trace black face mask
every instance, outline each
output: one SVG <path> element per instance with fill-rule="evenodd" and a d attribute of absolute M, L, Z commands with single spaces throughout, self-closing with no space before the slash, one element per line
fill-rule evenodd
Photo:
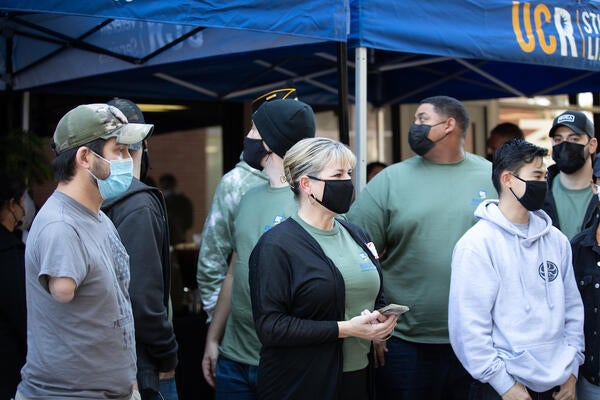
<path fill-rule="evenodd" d="M 584 164 L 587 159 L 585 152 L 585 145 L 575 143 L 563 142 L 552 147 L 552 157 L 560 171 L 566 174 L 571 174 L 579 170 Z"/>
<path fill-rule="evenodd" d="M 329 210 L 337 214 L 342 214 L 348 211 L 352 202 L 354 193 L 354 187 L 351 179 L 343 180 L 338 180 L 334 179 L 330 180 L 321 179 L 313 176 L 308 176 L 310 179 L 325 182 L 322 200 L 316 199 L 312 193 L 311 197 L 320 204 Z"/>
<path fill-rule="evenodd" d="M 442 124 L 447 121 L 443 121 L 435 125 L 418 124 L 414 124 L 410 127 L 409 132 L 409 144 L 412 150 L 417 154 L 421 156 L 425 155 L 426 153 L 434 147 L 436 142 L 443 140 L 447 135 L 445 135 L 441 138 L 434 142 L 428 138 L 429 133 L 431 128 Z"/>
<path fill-rule="evenodd" d="M 520 180 L 526 184 L 526 188 L 525 192 L 521 198 L 518 198 L 512 189 L 513 188 L 509 188 L 515 197 L 527 210 L 532 211 L 540 210 L 543 206 L 546 195 L 547 189 L 547 182 L 545 181 L 524 180 L 521 178 L 513 174 L 514 177 Z"/>
<path fill-rule="evenodd" d="M 243 159 L 253 168 L 262 171 L 263 169 L 261 162 L 264 157 L 272 153 L 272 152 L 266 150 L 261 139 L 254 139 L 246 137 L 245 136 L 244 141 Z"/>

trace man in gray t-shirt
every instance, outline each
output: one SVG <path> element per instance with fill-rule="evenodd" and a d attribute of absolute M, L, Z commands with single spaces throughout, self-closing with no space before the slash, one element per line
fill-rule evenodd
<path fill-rule="evenodd" d="M 121 194 L 131 184 L 133 165 L 126 145 L 141 141 L 151 133 L 152 125 L 130 124 L 119 110 L 105 104 L 81 105 L 68 112 L 58 123 L 53 139 L 53 146 L 57 155 L 53 165 L 58 186 L 36 216 L 29 235 L 25 258 L 28 319 L 28 346 L 27 361 L 22 370 L 22 382 L 18 385 L 17 399 L 58 398 L 64 399 L 103 398 L 125 400 L 139 396 L 135 387 L 136 366 L 134 324 L 128 291 L 129 279 L 129 258 L 112 223 L 100 209 L 103 200 Z"/>

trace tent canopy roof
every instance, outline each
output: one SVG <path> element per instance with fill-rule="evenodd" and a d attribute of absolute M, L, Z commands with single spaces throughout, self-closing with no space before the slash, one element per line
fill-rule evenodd
<path fill-rule="evenodd" d="M 572 93 L 600 90 L 600 3 L 595 0 L 544 1 L 474 0 L 463 2 L 436 0 L 421 2 L 373 0 L 310 0 L 299 4 L 275 3 L 264 0 L 233 0 L 224 5 L 188 0 L 175 0 L 168 2 L 143 2 L 135 0 L 102 0 L 91 2 L 77 2 L 73 0 L 0 0 L 0 8 L 5 18 L 0 23 L 5 40 L 0 42 L 0 68 L 8 62 L 9 68 L 1 71 L 14 90 L 35 90 L 49 92 L 183 99 L 246 101 L 271 88 L 291 84 L 295 85 L 303 99 L 314 104 L 337 104 L 336 43 L 347 41 L 350 47 L 368 47 L 368 100 L 377 105 L 414 102 L 430 95 L 443 93 L 463 99 L 475 99 Z M 350 50 L 348 59 L 350 98 L 352 102 L 354 84 L 353 55 Z"/>

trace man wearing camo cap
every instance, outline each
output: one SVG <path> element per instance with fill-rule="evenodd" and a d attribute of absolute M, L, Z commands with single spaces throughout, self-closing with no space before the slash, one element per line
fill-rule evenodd
<path fill-rule="evenodd" d="M 100 209 L 102 201 L 120 195 L 128 188 L 132 180 L 133 165 L 127 146 L 141 141 L 151 133 L 153 125 L 129 123 L 117 108 L 104 104 L 88 104 L 76 107 L 61 118 L 54 133 L 53 144 L 56 155 L 53 165 L 57 188 L 37 214 L 30 231 L 25 259 L 26 274 L 28 340 L 28 353 L 16 399 L 58 398 L 63 399 L 104 398 L 124 400 L 140 398 L 135 386 L 136 361 L 133 316 L 127 288 L 129 284 L 129 258 L 113 224 Z"/>

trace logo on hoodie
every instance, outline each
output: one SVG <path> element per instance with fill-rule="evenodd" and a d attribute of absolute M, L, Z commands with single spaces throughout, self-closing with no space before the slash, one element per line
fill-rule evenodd
<path fill-rule="evenodd" d="M 538 268 L 538 272 L 540 276 L 543 280 L 546 280 L 546 276 L 549 283 L 553 281 L 557 278 L 559 271 L 558 267 L 552 262 L 550 261 L 546 261 L 546 266 L 545 268 L 544 263 L 540 264 Z"/>

